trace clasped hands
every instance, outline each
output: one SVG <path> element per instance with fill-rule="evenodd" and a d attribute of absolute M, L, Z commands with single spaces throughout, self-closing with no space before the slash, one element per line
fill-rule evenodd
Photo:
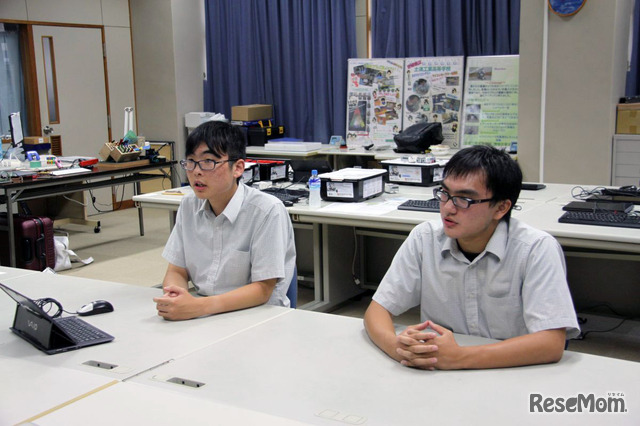
<path fill-rule="evenodd" d="M 430 370 L 439 369 L 455 369 L 460 368 L 459 363 L 464 348 L 457 344 L 451 331 L 431 321 L 426 321 L 420 324 L 409 326 L 397 336 L 396 348 L 397 358 L 404 366 Z M 429 328 L 434 331 L 426 331 Z"/>
<path fill-rule="evenodd" d="M 167 320 L 182 320 L 194 318 L 202 315 L 199 299 L 191 295 L 185 288 L 174 285 L 170 285 L 163 288 L 164 294 L 160 297 L 156 297 L 152 299 L 156 304 L 158 315 Z"/>

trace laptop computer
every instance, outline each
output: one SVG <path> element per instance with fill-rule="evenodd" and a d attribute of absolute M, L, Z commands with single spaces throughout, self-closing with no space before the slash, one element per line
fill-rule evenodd
<path fill-rule="evenodd" d="M 114 337 L 78 318 L 73 316 L 53 318 L 46 313 L 35 301 L 0 283 L 0 288 L 17 302 L 17 306 L 13 326 L 9 328 L 16 334 L 40 350 L 50 355 L 113 341 Z"/>

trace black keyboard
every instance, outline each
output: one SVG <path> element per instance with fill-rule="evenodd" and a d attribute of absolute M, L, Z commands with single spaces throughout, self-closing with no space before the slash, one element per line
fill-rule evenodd
<path fill-rule="evenodd" d="M 274 196 L 279 199 L 284 203 L 296 203 L 302 198 L 308 197 L 308 191 L 304 190 L 292 190 L 274 187 L 268 187 L 261 191 Z"/>
<path fill-rule="evenodd" d="M 398 206 L 398 210 L 407 210 L 429 212 L 440 212 L 440 202 L 434 198 L 429 200 L 419 200 L 411 199 L 406 201 Z"/>
<path fill-rule="evenodd" d="M 632 214 L 597 212 L 581 212 L 571 211 L 563 214 L 559 219 L 559 223 L 567 223 L 587 225 L 607 226 L 631 228 L 640 228 L 640 215 Z"/>
<path fill-rule="evenodd" d="M 55 320 L 56 324 L 63 330 L 77 343 L 102 339 L 110 336 L 95 327 L 76 317 L 63 317 Z"/>

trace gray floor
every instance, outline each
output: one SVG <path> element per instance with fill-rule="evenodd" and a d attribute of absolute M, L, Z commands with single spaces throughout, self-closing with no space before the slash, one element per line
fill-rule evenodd
<path fill-rule="evenodd" d="M 101 221 L 101 232 L 94 233 L 93 228 L 76 225 L 65 225 L 63 230 L 69 234 L 71 248 L 82 258 L 93 257 L 95 262 L 85 267 L 75 263 L 71 270 L 60 272 L 62 274 L 146 286 L 152 286 L 160 284 L 163 278 L 167 263 L 161 256 L 163 247 L 169 235 L 168 218 L 167 210 L 144 209 L 145 236 L 139 236 L 138 217 L 135 208 L 122 211 L 107 213 L 91 217 Z M 569 344 L 569 350 L 635 361 L 640 361 L 640 322 L 628 320 L 613 331 L 589 333 L 583 340 L 572 340 Z M 602 316 L 579 314 L 579 317 L 588 319 L 582 326 L 583 331 L 609 330 L 619 324 L 621 319 Z M 348 316 L 361 318 L 372 297 L 368 294 L 347 304 L 333 313 Z M 419 311 L 415 309 L 395 319 L 397 323 L 405 325 L 414 324 L 419 321 Z M 313 298 L 313 290 L 304 282 L 299 287 L 299 305 Z M 149 308 L 153 309 L 151 302 Z"/>

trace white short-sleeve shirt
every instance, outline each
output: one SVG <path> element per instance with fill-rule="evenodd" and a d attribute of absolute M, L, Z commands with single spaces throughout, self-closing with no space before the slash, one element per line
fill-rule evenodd
<path fill-rule="evenodd" d="M 207 200 L 198 199 L 192 192 L 185 196 L 180 205 L 175 225 L 163 252 L 163 257 L 172 264 L 186 269 L 190 279 L 200 295 L 210 296 L 225 293 L 252 282 L 275 278 L 279 279 L 267 304 L 290 306 L 286 293 L 292 279 L 295 266 L 295 244 L 293 230 L 289 216 L 282 202 L 276 198 L 240 183 L 238 189 L 222 213 L 216 217 Z"/>
<path fill-rule="evenodd" d="M 511 218 L 509 224 L 504 221 L 500 222 L 484 251 L 471 262 L 461 252 L 456 241 L 446 236 L 441 221 L 425 222 L 414 228 L 395 256 L 373 299 L 395 316 L 420 304 L 422 321 L 430 320 L 455 332 L 497 339 L 505 339 L 549 329 L 567 328 L 567 338 L 575 337 L 579 332 L 576 315 L 567 283 L 563 252 L 557 241 L 550 235 Z"/>

